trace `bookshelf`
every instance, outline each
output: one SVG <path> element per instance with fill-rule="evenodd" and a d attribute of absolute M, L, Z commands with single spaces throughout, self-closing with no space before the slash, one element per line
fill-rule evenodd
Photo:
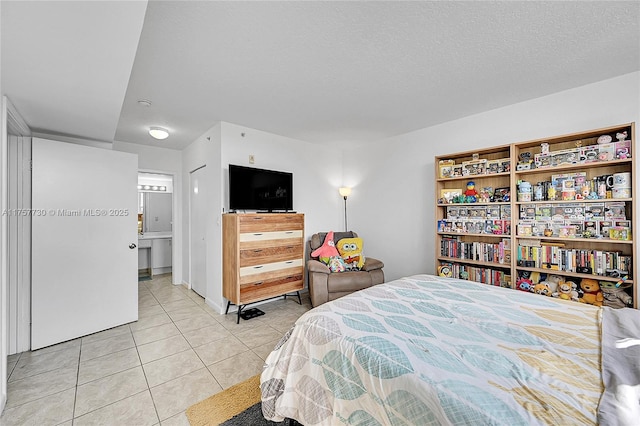
<path fill-rule="evenodd" d="M 635 159 L 631 141 L 635 141 L 635 122 L 604 128 L 435 157 L 436 175 L 436 272 L 515 289 L 517 281 L 536 273 L 557 275 L 568 281 L 578 283 L 585 278 L 617 283 L 624 277 L 623 287 L 633 298 L 633 307 L 638 309 L 637 261 Z M 467 187 L 468 181 L 473 181 L 474 187 Z M 475 202 L 466 195 L 476 196 Z"/>

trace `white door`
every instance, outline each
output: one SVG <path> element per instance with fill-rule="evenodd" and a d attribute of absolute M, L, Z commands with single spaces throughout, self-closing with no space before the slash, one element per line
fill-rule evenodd
<path fill-rule="evenodd" d="M 137 320 L 138 310 L 137 292 L 137 155 L 86 146 L 33 138 L 32 201 L 32 350 L 58 343 Z"/>
<path fill-rule="evenodd" d="M 190 274 L 191 288 L 201 296 L 206 297 L 206 249 L 205 234 L 206 224 L 205 181 L 205 166 L 204 166 L 190 173 Z"/>

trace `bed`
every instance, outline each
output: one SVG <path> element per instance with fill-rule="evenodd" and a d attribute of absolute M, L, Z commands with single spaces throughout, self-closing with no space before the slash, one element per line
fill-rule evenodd
<path fill-rule="evenodd" d="M 416 275 L 372 287 L 320 306 L 305 313 L 284 336 L 267 359 L 261 378 L 262 406 L 264 418 L 275 421 L 293 419 L 304 425 L 427 425 L 431 424 L 514 425 L 562 424 L 571 425 L 607 424 L 597 407 L 609 381 L 620 384 L 614 373 L 601 369 L 602 343 L 601 338 L 602 312 L 614 310 L 465 281 L 428 275 Z M 631 403 L 631 421 L 638 421 L 640 416 L 634 418 L 634 391 L 640 391 L 640 382 L 632 378 L 624 385 Z M 616 420 L 619 395 L 614 392 L 609 403 L 609 415 Z M 627 359 L 635 346 L 627 343 Z M 639 316 L 636 310 L 624 309 L 633 312 L 634 320 Z"/>

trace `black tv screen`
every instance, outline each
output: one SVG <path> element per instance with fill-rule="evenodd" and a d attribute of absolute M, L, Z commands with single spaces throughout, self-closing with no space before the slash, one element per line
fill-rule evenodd
<path fill-rule="evenodd" d="M 263 210 L 267 211 L 284 210 L 293 210 L 292 192 L 293 188 L 293 173 L 254 168 L 229 164 L 229 209 L 234 210 Z"/>

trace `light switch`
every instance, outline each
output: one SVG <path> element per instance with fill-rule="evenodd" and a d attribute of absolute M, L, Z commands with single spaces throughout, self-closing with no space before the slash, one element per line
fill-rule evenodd
<path fill-rule="evenodd" d="M 253 155 L 249 155 L 249 162 L 250 164 L 254 164 L 255 162 L 255 156 Z"/>

